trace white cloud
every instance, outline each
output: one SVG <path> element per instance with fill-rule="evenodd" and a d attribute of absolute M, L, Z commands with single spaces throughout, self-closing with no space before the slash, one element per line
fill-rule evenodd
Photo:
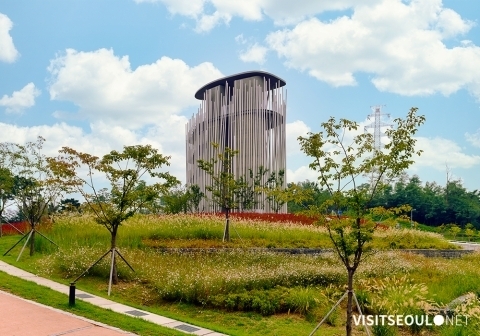
<path fill-rule="evenodd" d="M 313 181 L 317 181 L 318 177 L 318 173 L 311 169 L 307 166 L 302 166 L 294 170 L 288 169 L 287 170 L 287 183 L 291 183 L 292 182 L 296 183 L 306 181 L 306 180 Z"/>
<path fill-rule="evenodd" d="M 73 148 L 78 151 L 98 156 L 102 156 L 112 150 L 121 150 L 125 145 L 150 144 L 164 155 L 171 155 L 170 164 L 167 170 L 179 179 L 184 181 L 185 172 L 184 129 L 186 121 L 185 117 L 175 117 L 163 125 L 150 127 L 143 130 L 133 130 L 120 126 L 114 126 L 101 122 L 90 124 L 91 131 L 87 133 L 82 128 L 62 123 L 57 124 L 26 127 L 20 127 L 15 125 L 0 123 L 0 142 L 11 142 L 23 144 L 29 141 L 35 141 L 39 135 L 46 139 L 44 146 L 43 153 L 48 156 L 58 156 L 58 150 L 65 146 Z"/>
<path fill-rule="evenodd" d="M 194 97 L 195 92 L 203 85 L 224 75 L 210 63 L 203 63 L 191 68 L 181 60 L 164 57 L 151 64 L 142 65 L 132 70 L 127 56 L 117 57 L 112 50 L 102 49 L 90 52 L 79 52 L 69 48 L 65 53 L 52 60 L 48 69 L 51 74 L 49 90 L 51 99 L 71 101 L 80 108 L 77 115 L 62 111 L 53 112 L 56 118 L 69 118 L 82 117 L 90 122 L 90 133 L 85 133 L 80 129 L 76 129 L 78 141 L 69 142 L 68 137 L 53 137 L 52 143 L 70 146 L 76 149 L 97 155 L 102 155 L 113 149 L 121 149 L 123 145 L 150 144 L 163 154 L 171 156 L 169 171 L 180 179 L 184 181 L 185 170 L 184 135 L 187 118 L 179 114 L 186 108 L 201 105 Z M 49 141 L 49 134 L 65 133 L 65 123 L 49 127 L 45 126 L 42 135 Z"/>
<path fill-rule="evenodd" d="M 470 168 L 480 164 L 480 156 L 476 155 L 471 155 L 464 153 L 462 149 L 458 144 L 451 140 L 438 137 L 433 138 L 417 137 L 416 150 L 420 149 L 424 151 L 421 156 L 414 159 L 416 163 L 411 167 L 414 171 L 419 168 L 426 167 L 441 171 L 445 170 L 445 163 L 451 168 Z"/>
<path fill-rule="evenodd" d="M 227 24 L 229 23 L 231 19 L 231 15 L 217 11 L 216 11 L 212 14 L 202 14 L 197 21 L 197 24 L 195 30 L 198 32 L 207 32 L 214 28 L 216 26 L 221 22 Z"/>
<path fill-rule="evenodd" d="M 457 40 L 474 26 L 473 22 L 463 19 L 457 12 L 443 6 L 442 0 L 316 0 L 298 0 L 293 7 L 291 0 L 248 0 L 242 1 L 220 0 L 196 0 L 191 2 L 184 0 L 136 0 L 136 2 L 162 2 L 172 14 L 184 15 L 196 20 L 196 31 L 201 32 L 209 31 L 221 23 L 228 24 L 233 17 L 258 21 L 268 16 L 278 25 L 296 25 L 295 27 L 270 33 L 266 39 L 268 46 L 286 61 L 287 66 L 307 72 L 312 76 L 335 87 L 356 85 L 355 73 L 370 73 L 372 83 L 380 90 L 409 96 L 416 95 L 429 95 L 437 93 L 448 95 L 464 88 L 480 100 L 480 47 L 464 40 L 450 48 L 446 46 L 445 39 Z M 264 61 L 266 50 L 257 46 L 240 54 L 242 60 L 260 63 Z M 322 21 L 314 16 L 326 12 L 338 15 L 334 20 Z"/>
<path fill-rule="evenodd" d="M 0 106 L 6 106 L 6 113 L 21 113 L 25 109 L 31 107 L 35 105 L 35 98 L 40 95 L 40 91 L 35 87 L 34 83 L 30 82 L 24 87 L 19 91 L 14 91 L 11 96 L 4 95 L 0 100 Z"/>
<path fill-rule="evenodd" d="M 462 168 L 466 169 L 471 168 L 480 164 L 480 156 L 476 155 L 470 155 L 464 152 L 458 144 L 451 140 L 437 137 L 433 138 L 417 137 L 416 150 L 422 149 L 424 151 L 421 156 L 412 158 L 415 162 L 409 169 L 409 174 L 418 174 L 420 171 L 426 180 L 435 173 L 432 169 L 438 172 L 444 172 L 446 164 L 450 168 L 455 169 Z M 295 169 L 287 169 L 287 182 L 298 182 L 307 180 L 316 181 L 318 177 L 318 173 L 309 168 L 308 165 L 305 164 Z M 477 145 L 480 146 L 480 137 L 476 137 Z M 312 160 L 305 156 L 307 163 Z M 303 163 L 303 160 L 297 160 Z"/>
<path fill-rule="evenodd" d="M 235 41 L 240 44 L 246 44 L 247 40 L 244 38 L 243 34 L 240 34 L 235 37 Z"/>
<path fill-rule="evenodd" d="M 222 22 L 228 24 L 232 17 L 239 17 L 248 21 L 261 21 L 265 16 L 270 18 L 278 25 L 284 25 L 293 24 L 312 16 L 327 11 L 333 11 L 349 9 L 361 1 L 355 0 L 318 0 L 314 1 L 310 0 L 297 0 L 293 7 L 291 0 L 246 0 L 240 1 L 221 0 L 134 0 L 138 3 L 163 3 L 170 13 L 182 15 L 193 19 L 197 21 L 196 31 L 209 31 Z M 368 4 L 377 2 L 380 0 L 362 0 L 361 3 Z M 214 8 L 210 12 L 209 8 Z"/>
<path fill-rule="evenodd" d="M 195 30 L 198 32 L 204 32 L 209 31 L 219 24 L 222 23 L 228 24 L 229 23 L 234 12 L 222 10 L 216 10 L 209 14 L 205 9 L 205 5 L 211 1 L 204 0 L 133 0 L 137 3 L 154 3 L 158 2 L 164 4 L 170 13 L 186 16 L 196 21 L 196 26 Z"/>
<path fill-rule="evenodd" d="M 91 52 L 79 52 L 69 48 L 64 55 L 59 56 L 52 60 L 48 69 L 52 76 L 49 91 L 52 100 L 68 100 L 79 106 L 80 115 L 92 121 L 102 121 L 107 123 L 135 129 L 148 125 L 159 125 L 164 123 L 187 107 L 199 105 L 199 101 L 194 98 L 195 92 L 203 85 L 224 75 L 210 63 L 204 63 L 191 67 L 181 60 L 163 57 L 154 63 L 140 66 L 132 71 L 128 56 L 119 57 L 115 55 L 112 50 L 102 49 Z"/>
<path fill-rule="evenodd" d="M 81 117 L 90 122 L 90 133 L 86 133 L 79 128 L 70 128 L 64 123 L 51 126 L 43 126 L 42 130 L 32 127 L 27 130 L 33 139 L 39 133 L 56 147 L 67 146 L 96 155 L 102 155 L 113 149 L 121 149 L 123 145 L 150 144 L 163 154 L 171 156 L 169 171 L 180 179 L 184 181 L 185 169 L 184 135 L 187 118 L 179 115 L 186 107 L 199 106 L 200 102 L 194 98 L 195 92 L 203 85 L 224 75 L 210 63 L 204 63 L 191 67 L 181 60 L 164 57 L 151 64 L 142 65 L 132 70 L 127 56 L 117 57 L 112 50 L 102 49 L 90 52 L 81 52 L 70 49 L 52 60 L 48 69 L 51 74 L 49 89 L 51 99 L 71 101 L 80 108 L 77 114 L 61 111 L 54 112 L 54 117 L 72 119 Z M 22 129 L 15 129 L 12 133 L 27 133 Z M 74 134 L 74 141 L 67 135 Z"/>
<path fill-rule="evenodd" d="M 163 3 L 172 14 L 178 14 L 187 16 L 195 18 L 200 15 L 203 11 L 204 5 L 206 1 L 204 0 L 133 0 L 137 3 L 154 3 L 159 2 Z"/>
<path fill-rule="evenodd" d="M 249 47 L 249 49 L 240 53 L 239 58 L 244 62 L 252 62 L 260 64 L 263 64 L 265 61 L 266 54 L 268 50 L 266 47 L 259 45 L 256 43 Z"/>
<path fill-rule="evenodd" d="M 286 124 L 286 150 L 287 156 L 291 156 L 296 155 L 301 153 L 300 145 L 298 139 L 299 136 L 307 137 L 307 133 L 311 131 L 309 127 L 301 120 L 297 120 Z"/>
<path fill-rule="evenodd" d="M 478 147 L 480 148 L 480 129 L 475 132 L 476 133 L 471 134 L 467 132 L 465 135 L 466 140 L 473 146 Z"/>
<path fill-rule="evenodd" d="M 0 13 L 0 61 L 7 62 L 13 62 L 18 58 L 19 54 L 14 45 L 13 40 L 9 33 L 13 25 L 12 21 L 4 14 Z"/>
<path fill-rule="evenodd" d="M 361 2 L 355 6 L 352 16 L 342 16 L 328 22 L 323 22 L 316 18 L 303 21 L 291 29 L 279 30 L 268 35 L 266 41 L 270 48 L 276 51 L 279 56 L 285 58 L 288 66 L 307 72 L 311 75 L 334 86 L 356 85 L 355 73 L 372 73 L 372 83 L 381 91 L 387 91 L 405 95 L 427 95 L 437 93 L 448 95 L 462 88 L 466 88 L 480 99 L 480 66 L 480 47 L 470 44 L 449 48 L 442 41 L 448 37 L 454 37 L 467 32 L 473 26 L 471 22 L 464 20 L 452 10 L 443 8 L 440 0 L 419 0 L 406 2 L 399 0 L 381 0 L 373 5 Z"/>

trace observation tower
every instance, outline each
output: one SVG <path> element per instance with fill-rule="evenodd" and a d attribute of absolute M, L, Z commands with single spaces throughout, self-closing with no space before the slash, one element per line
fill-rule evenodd
<path fill-rule="evenodd" d="M 277 175 L 286 172 L 286 91 L 282 88 L 287 84 L 284 80 L 270 73 L 261 71 L 248 71 L 218 79 L 203 86 L 195 94 L 195 98 L 201 100 L 199 110 L 188 122 L 186 126 L 186 177 L 187 185 L 197 184 L 207 197 L 203 199 L 199 207 L 201 211 L 211 212 L 220 210 L 217 205 L 209 203 L 210 196 L 205 187 L 211 185 L 210 176 L 198 167 L 197 160 L 211 160 L 215 155 L 212 142 L 219 145 L 218 153 L 222 153 L 226 147 L 240 152 L 233 158 L 232 167 L 232 172 L 236 179 L 244 178 L 248 185 L 253 185 L 255 177 L 262 169 L 267 172 L 260 177 L 260 185 L 264 185 L 274 172 Z M 252 208 L 243 210 L 258 212 L 273 212 L 272 206 L 264 193 L 255 194 L 256 199 Z M 281 187 L 286 188 L 286 176 L 284 176 Z M 285 203 L 278 212 L 287 212 Z M 221 169 L 220 164 L 214 169 Z"/>

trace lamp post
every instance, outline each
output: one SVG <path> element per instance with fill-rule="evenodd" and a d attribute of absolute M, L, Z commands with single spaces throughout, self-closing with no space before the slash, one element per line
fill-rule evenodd
<path fill-rule="evenodd" d="M 411 226 L 413 229 L 414 224 L 413 226 L 413 211 L 417 210 L 412 208 L 411 210 L 411 214 L 410 219 Z"/>

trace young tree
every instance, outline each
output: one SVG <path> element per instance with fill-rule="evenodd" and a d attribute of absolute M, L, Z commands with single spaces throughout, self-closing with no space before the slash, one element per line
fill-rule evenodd
<path fill-rule="evenodd" d="M 162 207 L 162 212 L 170 214 L 184 213 L 191 212 L 199 212 L 199 205 L 204 195 L 200 190 L 199 186 L 195 184 L 188 186 L 182 186 L 179 184 L 171 189 L 163 195 L 161 199 Z"/>
<path fill-rule="evenodd" d="M 204 171 L 210 176 L 211 184 L 205 188 L 210 192 L 212 201 L 220 207 L 225 214 L 225 225 L 223 237 L 223 241 L 230 241 L 230 221 L 229 217 L 231 209 L 238 208 L 238 202 L 235 196 L 239 187 L 239 186 L 232 171 L 232 163 L 233 159 L 239 152 L 226 147 L 223 152 L 219 152 L 219 145 L 215 143 L 212 144 L 215 156 L 208 161 L 204 160 L 198 160 L 198 167 Z"/>
<path fill-rule="evenodd" d="M 63 147 L 58 158 L 50 160 L 57 177 L 84 197 L 87 206 L 94 215 L 96 222 L 104 226 L 111 234 L 110 250 L 104 256 L 110 252 L 112 256 L 112 270 L 110 276 L 110 283 L 117 284 L 118 278 L 115 255 L 117 254 L 125 261 L 117 249 L 117 235 L 120 225 L 127 219 L 144 207 L 146 203 L 154 199 L 158 198 L 172 186 L 178 183 L 177 179 L 166 172 L 159 172 L 158 169 L 169 164 L 169 157 L 161 154 L 149 145 L 138 145 L 134 146 L 125 146 L 121 152 L 114 150 L 100 158 L 89 154 L 80 152 L 68 147 Z M 103 175 L 111 187 L 99 189 L 95 186 L 93 176 L 97 173 Z M 141 179 L 148 176 L 153 179 L 161 179 L 164 181 L 146 185 Z M 81 173 L 86 171 L 85 176 Z"/>
<path fill-rule="evenodd" d="M 241 176 L 237 181 L 238 187 L 236 192 L 236 196 L 238 200 L 240 210 L 249 210 L 257 208 L 259 205 L 262 210 L 264 208 L 264 204 L 260 200 L 259 198 L 262 192 L 262 183 L 264 176 L 268 173 L 268 169 L 266 169 L 261 165 L 255 175 L 252 169 L 248 169 L 248 176 Z"/>
<path fill-rule="evenodd" d="M 353 288 L 353 282 L 355 273 L 364 258 L 364 253 L 367 248 L 366 244 L 371 240 L 374 226 L 365 222 L 365 218 L 371 210 L 370 203 L 383 185 L 382 181 L 388 181 L 398 176 L 413 163 L 412 157 L 422 152 L 414 150 L 416 141 L 413 137 L 419 126 L 425 122 L 425 116 L 417 116 L 417 108 L 411 108 L 405 119 L 395 119 L 393 127 L 385 132 L 389 140 L 382 150 L 376 150 L 374 139 L 371 134 L 358 132 L 359 125 L 355 122 L 344 119 L 336 120 L 333 116 L 326 122 L 322 124 L 323 131 L 316 133 L 309 133 L 307 137 L 299 137 L 302 150 L 314 160 L 308 167 L 318 172 L 318 182 L 321 188 L 327 189 L 331 197 L 319 207 L 311 206 L 310 212 L 322 218 L 322 223 L 327 227 L 330 238 L 336 252 L 346 269 L 348 277 L 346 335 L 352 336 Z M 361 176 L 372 175 L 373 171 L 375 178 L 368 188 L 359 188 Z M 325 209 L 334 209 L 337 215 L 333 219 L 325 216 Z M 349 214 L 348 219 L 339 215 L 339 210 L 347 210 Z M 354 133 L 350 144 L 346 144 L 346 138 Z"/>
<path fill-rule="evenodd" d="M 0 237 L 2 237 L 3 217 L 5 211 L 7 207 L 9 202 L 13 201 L 13 195 L 14 177 L 10 170 L 10 169 L 4 167 L 0 167 Z M 0 155 L 4 155 L 1 152 Z"/>
<path fill-rule="evenodd" d="M 300 182 L 296 183 L 296 187 L 300 190 L 302 195 L 304 195 L 302 200 L 297 199 L 289 200 L 287 204 L 287 208 L 289 213 L 296 213 L 301 212 L 307 210 L 311 206 L 317 205 L 318 206 L 330 198 L 329 193 L 319 187 L 317 182 L 314 182 L 307 180 Z M 289 182 L 287 190 L 293 184 Z"/>
<path fill-rule="evenodd" d="M 13 176 L 13 185 L 12 192 L 13 200 L 22 217 L 26 219 L 30 226 L 30 232 L 13 246 L 7 253 L 21 241 L 26 237 L 26 243 L 30 241 L 30 255 L 32 256 L 35 251 L 35 237 L 37 233 L 52 242 L 52 241 L 36 230 L 42 218 L 42 217 L 48 213 L 49 206 L 55 203 L 58 198 L 65 192 L 65 185 L 58 179 L 54 175 L 49 164 L 49 160 L 42 152 L 43 145 L 45 141 L 43 137 L 38 137 L 36 142 L 28 142 L 24 145 L 11 143 L 3 144 L 2 147 L 7 149 L 5 153 L 8 161 L 9 168 Z"/>
<path fill-rule="evenodd" d="M 162 203 L 162 209 L 164 213 L 170 214 L 187 213 L 188 209 L 188 198 L 189 196 L 186 188 L 180 185 L 180 182 L 178 185 L 172 188 L 165 193 L 164 194 L 161 199 Z"/>
<path fill-rule="evenodd" d="M 467 223 L 465 226 L 465 234 L 468 238 L 470 242 L 474 236 L 476 235 L 475 228 L 472 223 Z"/>
<path fill-rule="evenodd" d="M 449 229 L 450 232 L 453 237 L 453 239 L 456 239 L 457 236 L 462 230 L 459 226 L 455 224 L 451 224 L 450 228 Z"/>
<path fill-rule="evenodd" d="M 263 189 L 266 195 L 266 198 L 269 204 L 271 209 L 277 214 L 288 200 L 286 196 L 289 194 L 285 192 L 285 172 L 283 169 L 276 172 L 272 172 L 267 180 Z"/>
<path fill-rule="evenodd" d="M 199 206 L 201 200 L 205 197 L 204 193 L 200 190 L 200 187 L 196 184 L 194 184 L 187 187 L 187 206 L 190 212 L 194 212 L 198 213 L 200 211 Z"/>
<path fill-rule="evenodd" d="M 280 211 L 285 204 L 293 204 L 291 203 L 299 204 L 311 200 L 314 196 L 312 190 L 303 188 L 300 184 L 293 183 L 289 183 L 286 189 L 280 186 L 270 187 L 266 187 L 262 188 L 267 197 L 267 201 L 269 201 L 271 209 L 276 213 Z"/>

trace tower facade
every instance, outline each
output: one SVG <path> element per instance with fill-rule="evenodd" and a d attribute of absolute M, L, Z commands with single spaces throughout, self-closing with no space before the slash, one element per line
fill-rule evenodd
<path fill-rule="evenodd" d="M 242 178 L 249 185 L 253 185 L 256 176 L 262 187 L 272 175 L 278 176 L 283 174 L 283 179 L 277 179 L 283 189 L 286 185 L 285 173 L 286 169 L 286 93 L 283 88 L 286 84 L 284 80 L 270 73 L 259 71 L 251 71 L 237 74 L 216 80 L 205 85 L 196 92 L 195 97 L 201 101 L 198 112 L 190 119 L 186 126 L 186 177 L 187 185 L 197 184 L 206 195 L 199 207 L 203 212 L 220 211 L 216 205 L 211 203 L 209 193 L 205 187 L 211 185 L 210 177 L 198 167 L 197 160 L 203 160 L 210 161 L 215 155 L 212 143 L 218 144 L 218 151 L 223 152 L 226 147 L 239 152 L 232 161 L 232 172 L 236 179 Z M 247 210 L 259 212 L 273 212 L 274 207 L 268 199 L 265 193 L 261 192 L 256 194 L 255 206 Z M 278 211 L 286 213 L 286 204 Z M 258 173 L 265 172 L 259 178 Z M 221 169 L 220 164 L 215 169 Z"/>

